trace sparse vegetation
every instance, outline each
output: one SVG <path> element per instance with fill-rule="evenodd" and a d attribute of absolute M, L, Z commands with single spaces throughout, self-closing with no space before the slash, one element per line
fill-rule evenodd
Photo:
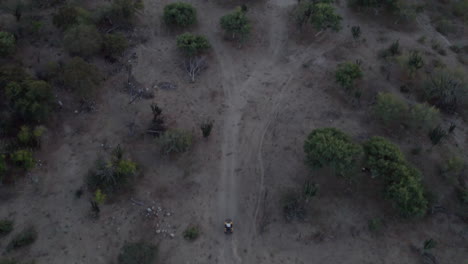
<path fill-rule="evenodd" d="M 128 243 L 123 246 L 120 253 L 118 257 L 118 264 L 152 264 L 156 256 L 157 250 L 156 246 L 148 243 L 142 242 L 138 242 L 136 243 Z"/>
<path fill-rule="evenodd" d="M 88 57 L 97 53 L 101 49 L 102 43 L 102 39 L 100 34 L 96 27 L 92 25 L 80 24 L 69 28 L 65 33 L 63 42 L 64 42 L 65 47 L 71 54 L 76 55 Z"/>
<path fill-rule="evenodd" d="M 206 138 L 210 136 L 213 126 L 213 121 L 209 120 L 208 120 L 204 122 L 200 125 L 200 128 L 202 132 L 203 137 Z"/>
<path fill-rule="evenodd" d="M 112 152 L 109 161 L 102 158 L 97 160 L 94 168 L 88 173 L 87 180 L 88 187 L 95 192 L 99 191 L 106 195 L 110 195 L 120 190 L 128 184 L 137 174 L 137 164 L 127 158 L 124 158 L 124 150 L 118 145 Z"/>
<path fill-rule="evenodd" d="M 128 47 L 128 42 L 126 38 L 123 34 L 119 33 L 114 33 L 116 34 L 106 34 L 103 39 L 103 52 L 106 57 L 110 58 L 115 59 L 121 56 L 125 51 Z"/>
<path fill-rule="evenodd" d="M 353 26 L 352 28 L 351 26 L 351 31 L 353 38 L 354 39 L 356 40 L 360 38 L 361 34 L 361 30 L 360 26 Z"/>
<path fill-rule="evenodd" d="M 11 55 L 15 52 L 16 45 L 16 41 L 14 35 L 8 32 L 2 31 L 0 31 L 0 57 L 5 57 Z"/>
<path fill-rule="evenodd" d="M 341 16 L 336 13 L 335 9 L 331 3 L 333 1 L 323 0 L 313 1 L 305 0 L 303 1 L 299 1 L 298 5 L 295 11 L 295 18 L 296 22 L 300 28 L 308 23 L 312 24 L 317 31 L 325 30 L 330 28 L 335 31 L 339 31 L 341 28 Z"/>
<path fill-rule="evenodd" d="M 58 9 L 58 12 L 54 14 L 53 19 L 53 24 L 62 30 L 66 30 L 74 26 L 79 24 L 83 24 L 87 23 L 91 21 L 91 16 L 88 11 L 79 7 L 73 6 L 65 6 Z"/>
<path fill-rule="evenodd" d="M 376 232 L 380 230 L 382 226 L 382 222 L 380 218 L 373 218 L 369 220 L 368 225 L 369 230 L 373 232 Z"/>
<path fill-rule="evenodd" d="M 188 131 L 177 129 L 169 129 L 157 139 L 157 141 L 161 148 L 161 153 L 166 155 L 173 153 L 182 153 L 188 151 L 191 146 L 193 142 L 192 134 Z"/>
<path fill-rule="evenodd" d="M 21 149 L 16 151 L 11 154 L 10 158 L 12 161 L 16 166 L 25 170 L 29 170 L 33 168 L 35 163 L 35 162 L 33 158 L 33 153 L 29 150 Z"/>
<path fill-rule="evenodd" d="M 337 174 L 342 175 L 349 174 L 356 165 L 360 158 L 362 153 L 361 147 L 357 144 L 353 143 L 350 137 L 339 130 L 332 128 L 323 128 L 319 129 L 316 129 L 309 134 L 304 144 L 304 150 L 306 154 L 306 163 L 313 168 L 331 167 Z"/>
<path fill-rule="evenodd" d="M 401 99 L 393 94 L 389 93 L 379 93 L 377 97 L 377 101 L 373 109 L 374 114 L 386 127 L 390 127 L 399 124 L 404 120 L 407 113 L 409 109 L 407 104 Z"/>
<path fill-rule="evenodd" d="M 409 122 L 410 127 L 427 131 L 435 127 L 439 124 L 441 119 L 439 110 L 436 108 L 423 103 L 424 104 L 417 104 L 411 107 L 410 114 L 410 124 Z"/>
<path fill-rule="evenodd" d="M 459 107 L 464 105 L 467 103 L 468 91 L 468 86 L 466 82 L 460 77 L 455 74 L 441 70 L 443 71 L 438 71 L 430 75 L 430 76 L 426 82 L 423 86 L 424 98 L 431 104 L 447 112 L 452 113 L 456 111 Z"/>
<path fill-rule="evenodd" d="M 88 63 L 79 57 L 74 57 L 65 65 L 63 74 L 64 82 L 65 86 L 70 89 L 82 98 L 89 98 L 93 96 L 99 85 L 103 79 L 99 70 L 95 65 Z"/>
<path fill-rule="evenodd" d="M 8 234 L 13 231 L 13 221 L 7 219 L 4 219 L 0 220 L 0 236 L 4 236 Z"/>
<path fill-rule="evenodd" d="M 302 196 L 301 197 L 301 193 L 295 190 L 291 189 L 284 193 L 281 202 L 284 216 L 287 221 L 291 221 L 295 219 L 301 220 L 304 219 L 306 213 L 305 209 L 304 200 Z"/>
<path fill-rule="evenodd" d="M 166 5 L 164 8 L 164 13 L 163 17 L 166 24 L 179 27 L 186 27 L 195 24 L 196 20 L 197 13 L 194 7 L 188 3 L 180 2 L 176 2 Z"/>
<path fill-rule="evenodd" d="M 6 252 L 14 250 L 30 245 L 36 241 L 38 235 L 36 229 L 32 226 L 30 226 L 21 231 L 20 233 L 16 234 L 7 246 L 6 248 Z"/>
<path fill-rule="evenodd" d="M 188 240 L 192 241 L 198 238 L 200 234 L 200 231 L 198 226 L 190 226 L 184 231 L 183 236 L 186 240 Z"/>

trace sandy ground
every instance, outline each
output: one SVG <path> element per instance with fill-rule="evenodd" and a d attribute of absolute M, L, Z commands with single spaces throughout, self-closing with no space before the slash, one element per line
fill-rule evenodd
<path fill-rule="evenodd" d="M 416 46 L 420 31 L 434 38 L 442 37 L 423 22 L 414 29 L 402 31 L 362 19 L 342 5 L 338 8 L 344 19 L 344 29 L 338 33 L 327 32 L 314 36 L 316 32 L 308 32 L 301 39 L 289 22 L 289 14 L 296 0 L 273 0 L 255 4 L 248 8 L 255 34 L 241 49 L 225 39 L 219 27 L 219 18 L 232 9 L 212 1 L 191 1 L 198 11 L 198 24 L 190 30 L 206 35 L 212 46 L 208 69 L 192 84 L 180 66 L 182 59 L 175 48 L 175 37 L 179 32 L 171 32 L 160 22 L 161 10 L 168 1 L 147 1 L 140 19 L 148 41 L 135 47 L 128 58 L 135 78 L 142 86 L 155 91 L 154 101 L 162 108 L 170 126 L 192 130 L 197 141 L 190 152 L 179 156 L 162 157 L 153 139 L 144 133 L 151 119 L 150 100 L 139 100 L 129 105 L 130 97 L 123 92 L 125 73 L 116 74 L 108 80 L 100 98 L 96 112 L 73 114 L 74 109 L 65 109 L 61 115 L 70 116 L 57 129 L 50 132 L 44 148 L 38 156 L 43 165 L 33 171 L 3 200 L 0 213 L 15 219 L 17 230 L 32 223 L 38 227 L 39 239 L 34 245 L 12 255 L 45 263 L 115 263 L 120 248 L 127 241 L 149 240 L 159 246 L 158 263 L 400 263 L 420 263 L 420 257 L 411 249 L 411 245 L 420 246 L 425 239 L 434 238 L 439 244 L 433 251 L 439 262 L 468 264 L 468 231 L 466 223 L 452 214 L 436 214 L 423 220 L 407 221 L 397 218 L 388 203 L 383 201 L 376 183 L 363 174 L 358 176 L 358 183 L 348 183 L 325 171 L 310 173 L 303 161 L 302 142 L 311 129 L 328 126 L 339 127 L 360 141 L 374 135 L 385 134 L 407 150 L 419 142 L 427 144 L 424 134 L 418 139 L 402 139 L 378 128 L 368 114 L 368 104 L 379 90 L 397 90 L 398 76 L 386 81 L 379 69 L 381 62 L 377 60 L 376 53 L 397 38 L 406 47 Z M 133 189 L 103 206 L 100 219 L 94 220 L 89 217 L 89 197 L 75 198 L 74 192 L 82 186 L 86 173 L 98 156 L 120 143 L 140 166 L 142 175 Z M 318 196 L 308 203 L 308 214 L 305 221 L 286 223 L 282 216 L 279 199 L 284 190 L 299 186 L 308 178 L 321 185 Z M 333 72 L 338 62 L 361 59 L 365 69 L 365 103 L 361 106 L 351 103 L 333 82 Z M 200 225 L 202 232 L 200 238 L 193 242 L 184 241 L 181 233 L 190 224 Z M 214 120 L 214 130 L 209 139 L 202 139 L 198 126 L 206 117 Z M 357 44 L 353 42 L 348 27 L 359 24 L 367 41 Z M 467 147 L 468 142 L 466 126 L 461 124 L 452 143 Z M 367 226 L 368 220 L 375 217 L 385 219 L 383 229 L 377 233 L 370 232 Z M 235 232 L 231 237 L 222 234 L 222 223 L 227 216 L 235 221 Z M 430 176 L 424 181 L 436 185 L 444 181 L 434 176 L 433 169 L 420 166 Z M 158 82 L 170 82 L 178 85 L 176 89 L 165 90 L 157 87 Z M 415 160 L 416 164 L 438 158 L 438 154 L 431 154 L 423 161 Z M 454 201 L 444 196 L 449 188 L 441 188 L 443 202 Z M 442 58 L 447 63 L 458 64 L 451 56 Z M 127 126 L 133 122 L 136 133 L 131 134 Z M 2 239 L 0 243 L 4 246 L 8 239 Z"/>

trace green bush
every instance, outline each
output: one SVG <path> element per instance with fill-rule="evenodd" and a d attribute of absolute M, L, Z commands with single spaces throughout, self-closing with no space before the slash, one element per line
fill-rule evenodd
<path fill-rule="evenodd" d="M 296 23 L 300 28 L 305 25 L 305 24 L 310 23 L 310 18 L 312 14 L 314 6 L 314 2 L 312 1 L 299 1 L 297 6 L 294 11 L 294 15 L 296 22 Z"/>
<path fill-rule="evenodd" d="M 11 251 L 23 247 L 30 245 L 37 239 L 37 234 L 38 236 L 36 229 L 32 226 L 23 230 L 14 237 L 6 247 L 6 251 Z"/>
<path fill-rule="evenodd" d="M 188 151 L 191 146 L 193 142 L 193 138 L 191 132 L 177 129 L 170 129 L 167 131 L 156 140 L 161 147 L 161 153 L 165 154 L 178 153 L 182 153 Z"/>
<path fill-rule="evenodd" d="M 120 253 L 118 257 L 118 264 L 150 264 L 154 263 L 154 259 L 156 258 L 157 248 L 153 245 L 148 243 L 140 242 L 135 243 L 128 243 L 123 246 Z"/>
<path fill-rule="evenodd" d="M 206 51 L 211 47 L 208 41 L 204 36 L 192 34 L 190 33 L 186 33 L 179 35 L 177 38 L 177 46 L 186 56 L 191 57 L 198 55 Z"/>
<path fill-rule="evenodd" d="M 308 136 L 304 144 L 304 150 L 306 154 L 306 162 L 313 168 L 331 167 L 338 175 L 343 175 L 355 167 L 357 162 L 362 157 L 362 148 L 357 144 L 353 143 L 349 136 L 348 136 L 339 130 L 334 128 L 322 128 L 313 130 Z"/>
<path fill-rule="evenodd" d="M 439 124 L 441 119 L 439 110 L 436 108 L 425 103 L 417 104 L 411 107 L 410 114 L 410 127 L 418 129 L 423 129 L 427 131 L 435 127 Z"/>
<path fill-rule="evenodd" d="M 190 226 L 184 231 L 183 236 L 186 240 L 193 240 L 197 239 L 200 234 L 200 231 L 198 227 L 196 226 Z"/>
<path fill-rule="evenodd" d="M 166 24 L 181 27 L 186 27 L 195 24 L 196 20 L 197 13 L 195 9 L 191 4 L 182 2 L 176 2 L 167 5 L 164 7 L 164 11 L 163 18 Z"/>
<path fill-rule="evenodd" d="M 34 167 L 34 163 L 33 154 L 30 150 L 26 150 L 22 149 L 14 152 L 10 155 L 11 160 L 13 161 L 15 165 L 26 170 L 30 170 Z"/>
<path fill-rule="evenodd" d="M 123 34 L 119 33 L 115 33 L 117 34 L 107 34 L 104 36 L 103 43 L 103 51 L 104 55 L 110 58 L 116 58 L 122 56 L 122 55 L 128 47 L 128 42 L 126 38 Z"/>
<path fill-rule="evenodd" d="M 65 32 L 64 39 L 64 46 L 71 54 L 75 55 L 86 56 L 90 56 L 95 54 L 101 49 L 102 41 L 101 35 L 97 29 L 94 25 L 89 25 L 81 24 L 72 27 Z"/>
<path fill-rule="evenodd" d="M 329 28 L 335 31 L 339 31 L 341 28 L 341 23 L 342 17 L 336 13 L 335 8 L 329 3 L 318 3 L 314 5 L 313 10 L 311 17 L 311 22 L 314 27 L 318 30 L 324 30 Z"/>
<path fill-rule="evenodd" d="M 0 31 L 0 57 L 5 57 L 11 55 L 15 52 L 16 46 L 16 41 L 14 36 L 10 33 L 4 31 Z"/>
<path fill-rule="evenodd" d="M 5 219 L 1 219 L 3 220 L 0 220 L 0 236 L 3 236 L 9 234 L 12 230 L 13 232 L 13 221 Z"/>
<path fill-rule="evenodd" d="M 425 215 L 428 206 L 428 202 L 424 194 L 424 188 L 420 180 L 421 176 L 419 171 L 411 167 L 405 166 L 397 166 L 398 169 L 394 171 L 392 176 L 393 180 L 387 187 L 386 193 L 388 198 L 392 201 L 401 214 L 406 217 L 420 217 Z"/>
<path fill-rule="evenodd" d="M 31 131 L 31 127 L 25 125 L 21 127 L 19 132 L 17 136 L 19 142 L 22 146 L 31 147 L 36 147 L 40 146 L 42 136 L 46 130 L 46 128 L 42 126 L 38 126 L 34 127 Z"/>
<path fill-rule="evenodd" d="M 229 14 L 225 15 L 221 17 L 220 22 L 221 27 L 227 34 L 231 35 L 232 39 L 237 39 L 242 42 L 247 39 L 250 33 L 251 29 L 251 25 L 249 20 L 246 15 L 246 12 L 239 7 L 237 7 L 234 11 Z"/>
<path fill-rule="evenodd" d="M 132 19 L 133 19 L 137 11 L 143 9 L 144 5 L 142 0 L 114 0 L 111 6 L 110 10 L 109 17 L 113 22 L 113 23 L 122 24 L 130 24 Z"/>
<path fill-rule="evenodd" d="M 30 75 L 25 72 L 23 68 L 16 66 L 5 65 L 0 67 L 0 87 L 4 87 L 5 86 L 11 82 L 15 82 L 20 83 L 26 80 L 28 80 L 32 79 Z"/>
<path fill-rule="evenodd" d="M 52 88 L 47 82 L 39 80 L 28 80 L 21 83 L 11 82 L 5 87 L 5 94 L 16 114 L 20 118 L 28 122 L 41 122 L 47 119 L 48 115 L 52 111 L 53 99 Z"/>
<path fill-rule="evenodd" d="M 405 164 L 405 158 L 403 154 L 400 150 L 398 146 L 392 143 L 388 140 L 382 137 L 373 137 L 363 145 L 366 156 L 366 166 L 370 169 L 373 176 L 376 177 L 384 177 L 392 173 L 395 164 Z"/>
<path fill-rule="evenodd" d="M 455 74 L 445 71 L 438 71 L 433 74 L 428 79 L 423 86 L 424 98 L 431 104 L 437 107 L 450 113 L 455 112 L 459 107 L 464 105 L 467 103 L 468 91 L 468 87 L 467 83 L 463 79 L 463 78 Z"/>
<path fill-rule="evenodd" d="M 454 4 L 453 9 L 453 13 L 457 16 L 461 17 L 466 21 L 468 21 L 468 0 L 462 0 L 458 1 L 455 1 Z"/>
<path fill-rule="evenodd" d="M 359 65 L 355 63 L 349 62 L 344 62 L 346 63 L 339 64 L 337 69 L 335 73 L 335 78 L 337 83 L 347 90 L 353 89 L 355 84 L 355 80 L 362 78 L 363 75 Z"/>
<path fill-rule="evenodd" d="M 87 98 L 92 97 L 103 79 L 101 74 L 98 68 L 92 64 L 88 63 L 79 57 L 74 57 L 65 65 L 64 70 L 64 82 L 65 86 L 69 88 L 73 91 L 79 96 L 83 98 Z"/>
<path fill-rule="evenodd" d="M 374 115 L 386 126 L 392 126 L 390 125 L 400 124 L 404 119 L 406 115 L 409 110 L 407 103 L 403 100 L 393 94 L 389 93 L 379 93 L 377 97 L 377 101 L 373 108 Z"/>
<path fill-rule="evenodd" d="M 70 6 L 67 6 L 59 8 L 58 12 L 54 14 L 53 19 L 53 24 L 62 30 L 66 30 L 75 25 L 89 23 L 91 20 L 91 16 L 87 10 L 78 7 Z"/>
<path fill-rule="evenodd" d="M 423 67 L 424 66 L 424 62 L 422 56 L 418 53 L 420 52 L 412 51 L 408 56 L 406 62 L 406 66 L 409 72 L 410 77 L 413 77 L 417 71 Z"/>
<path fill-rule="evenodd" d="M 463 159 L 458 156 L 453 156 L 447 159 L 446 159 L 445 163 L 441 166 L 440 171 L 441 169 L 441 174 L 446 177 L 458 177 L 462 172 L 465 166 L 465 163 Z"/>
<path fill-rule="evenodd" d="M 123 151 L 119 145 L 112 153 L 110 160 L 106 161 L 102 159 L 98 159 L 96 162 L 95 168 L 90 171 L 87 178 L 87 183 L 89 188 L 94 191 L 99 189 L 106 194 L 111 194 L 119 190 L 129 183 L 130 180 L 136 176 L 137 172 L 137 165 L 129 159 L 125 159 Z"/>
<path fill-rule="evenodd" d="M 382 222 L 380 218 L 373 218 L 369 220 L 368 225 L 369 230 L 373 232 L 376 232 L 380 230 L 382 225 Z"/>

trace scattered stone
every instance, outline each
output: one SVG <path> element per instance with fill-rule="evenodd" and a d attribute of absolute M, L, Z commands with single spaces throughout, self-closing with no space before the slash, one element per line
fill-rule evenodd
<path fill-rule="evenodd" d="M 156 231 L 157 234 L 160 234 L 161 232 L 160 228 L 159 230 L 158 228 Z"/>
<path fill-rule="evenodd" d="M 152 211 L 152 209 L 150 208 L 148 208 L 146 209 L 148 213 L 151 213 Z"/>
<path fill-rule="evenodd" d="M 175 237 L 175 234 L 174 233 L 170 233 L 170 237 L 173 238 Z"/>
<path fill-rule="evenodd" d="M 177 87 L 177 85 L 167 82 L 161 82 L 157 84 L 157 87 L 164 90 L 169 90 L 176 89 Z"/>

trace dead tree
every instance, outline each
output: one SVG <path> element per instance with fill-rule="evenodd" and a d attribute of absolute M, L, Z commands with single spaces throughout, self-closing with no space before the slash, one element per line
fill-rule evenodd
<path fill-rule="evenodd" d="M 191 82 L 195 82 L 195 80 L 196 76 L 200 74 L 200 72 L 206 68 L 207 67 L 206 58 L 205 56 L 195 56 L 193 57 L 187 58 L 184 64 L 184 67 L 189 76 L 191 80 Z"/>
<path fill-rule="evenodd" d="M 153 114 L 153 118 L 150 126 L 146 133 L 148 133 L 158 137 L 165 132 L 166 128 L 166 126 L 164 120 L 162 116 L 162 110 L 161 108 L 157 106 L 158 105 L 154 103 L 152 104 L 151 105 L 151 109 Z"/>

